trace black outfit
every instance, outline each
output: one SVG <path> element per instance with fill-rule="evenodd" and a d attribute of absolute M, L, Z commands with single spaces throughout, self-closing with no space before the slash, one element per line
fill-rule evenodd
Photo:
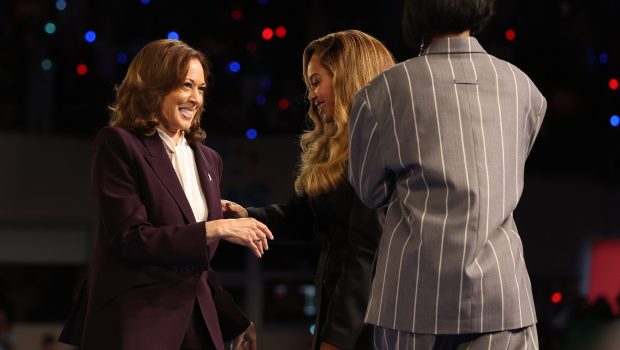
<path fill-rule="evenodd" d="M 290 240 L 295 239 L 302 240 L 317 237 L 321 244 L 321 252 L 315 276 L 317 312 L 314 349 L 319 349 L 320 342 L 326 342 L 344 349 L 364 350 L 373 348 L 373 333 L 371 327 L 363 323 L 369 297 L 375 254 L 380 239 L 381 229 L 377 211 L 366 207 L 355 194 L 347 181 L 334 190 L 316 197 L 296 196 L 287 205 L 274 205 L 263 208 L 247 208 L 249 215 L 266 224 L 278 239 Z"/>

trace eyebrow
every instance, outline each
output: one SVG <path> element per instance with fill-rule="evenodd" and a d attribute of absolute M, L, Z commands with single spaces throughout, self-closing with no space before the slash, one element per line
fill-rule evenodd
<path fill-rule="evenodd" d="M 193 84 L 197 83 L 194 81 L 196 80 L 194 80 L 190 78 L 186 78 L 186 80 L 188 80 Z M 206 82 L 201 84 L 199 85 L 201 86 L 206 86 Z"/>

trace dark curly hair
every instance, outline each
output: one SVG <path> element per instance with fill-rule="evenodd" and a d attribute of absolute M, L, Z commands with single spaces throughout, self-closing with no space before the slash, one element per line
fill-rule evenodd
<path fill-rule="evenodd" d="M 482 30 L 494 13 L 495 0 L 404 0 L 403 17 L 402 29 L 404 37 L 407 43 L 415 47 L 419 45 L 422 40 L 426 41 L 430 41 L 433 36 L 442 34 L 459 33 L 469 30 L 473 33 L 477 33 Z"/>

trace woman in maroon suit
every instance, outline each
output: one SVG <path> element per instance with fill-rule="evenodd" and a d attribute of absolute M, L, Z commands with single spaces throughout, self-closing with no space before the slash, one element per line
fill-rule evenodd
<path fill-rule="evenodd" d="M 254 218 L 223 220 L 220 202 L 221 159 L 217 153 L 201 143 L 205 138 L 200 121 L 209 68 L 205 55 L 178 40 L 158 40 L 148 44 L 134 58 L 122 83 L 117 89 L 116 101 L 113 105 L 110 126 L 100 131 L 96 139 L 93 166 L 93 186 L 99 219 L 96 246 L 86 283 L 61 336 L 61 341 L 89 349 L 149 349 L 224 349 L 224 342 L 231 341 L 242 349 L 256 349 L 253 326 L 238 309 L 228 294 L 221 289 L 217 276 L 209 264 L 220 239 L 247 246 L 259 257 L 268 249 L 267 239 L 274 239 L 268 228 Z"/>

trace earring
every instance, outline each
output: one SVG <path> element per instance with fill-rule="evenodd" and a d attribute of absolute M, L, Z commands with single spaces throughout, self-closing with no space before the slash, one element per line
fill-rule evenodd
<path fill-rule="evenodd" d="M 420 45 L 419 52 L 418 56 L 421 56 L 425 48 L 425 44 L 424 41 L 426 34 L 423 34 L 420 40 Z"/>

